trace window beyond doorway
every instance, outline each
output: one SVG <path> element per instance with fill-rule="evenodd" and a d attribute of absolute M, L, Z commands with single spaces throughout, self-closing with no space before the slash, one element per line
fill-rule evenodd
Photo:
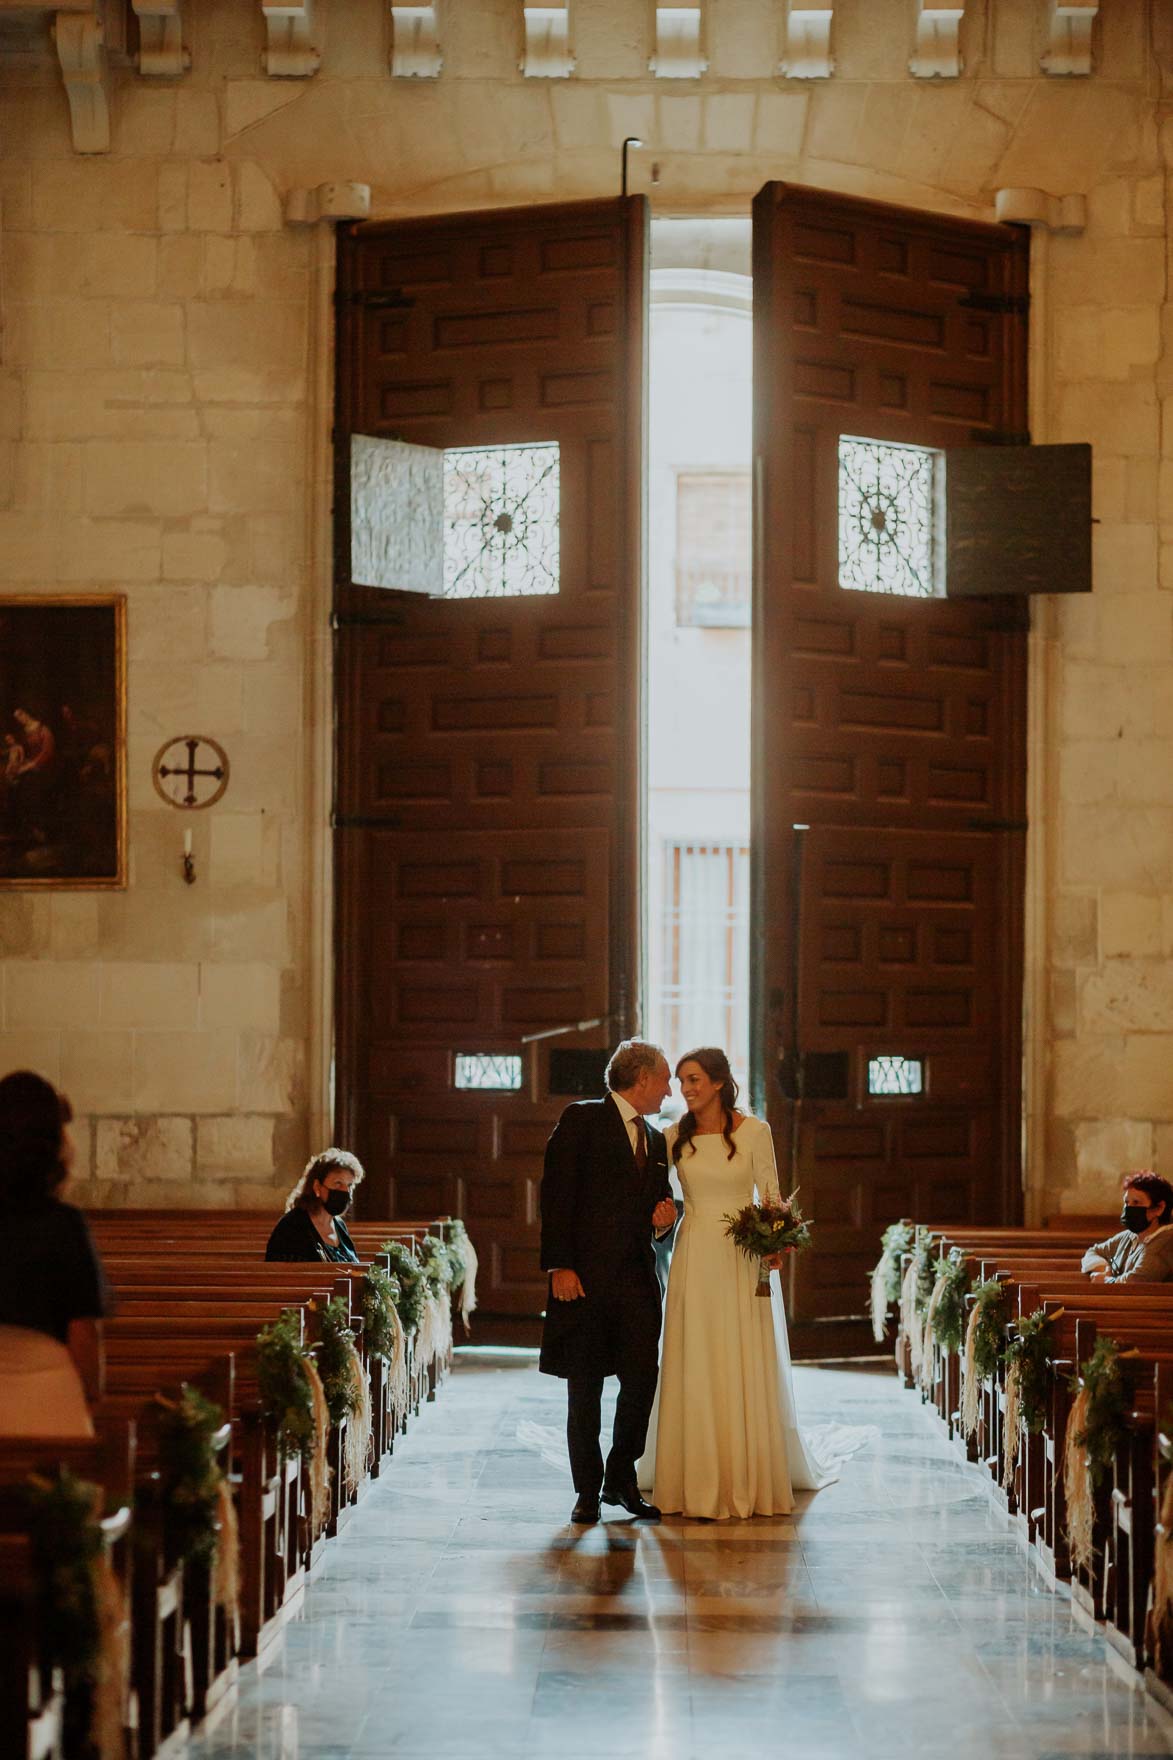
<path fill-rule="evenodd" d="M 751 478 L 749 472 L 711 472 L 679 471 L 676 477 L 677 534 L 676 589 L 677 625 L 701 627 L 749 627 L 750 616 L 751 546 Z"/>
<path fill-rule="evenodd" d="M 723 1046 L 735 1071 L 748 1067 L 748 1018 L 749 844 L 699 844 L 674 842 L 665 845 L 663 987 L 658 1008 L 665 1035 L 677 1055 L 699 1044 Z"/>

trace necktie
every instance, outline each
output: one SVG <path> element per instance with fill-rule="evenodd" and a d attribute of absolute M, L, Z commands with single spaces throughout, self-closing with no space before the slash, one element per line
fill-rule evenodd
<path fill-rule="evenodd" d="M 636 1170 L 641 1174 L 645 1171 L 648 1157 L 646 1129 L 646 1123 L 642 1115 L 636 1115 L 634 1122 L 636 1132 L 635 1155 Z"/>

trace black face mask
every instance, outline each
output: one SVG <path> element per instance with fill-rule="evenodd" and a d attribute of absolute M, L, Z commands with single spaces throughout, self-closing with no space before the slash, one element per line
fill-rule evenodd
<path fill-rule="evenodd" d="M 348 1208 L 351 1201 L 351 1195 L 348 1190 L 338 1189 L 327 1189 L 323 1201 L 325 1208 L 331 1217 L 340 1217 Z"/>
<path fill-rule="evenodd" d="M 1126 1204 L 1123 1208 L 1121 1214 L 1121 1220 L 1124 1227 L 1127 1231 L 1138 1235 L 1144 1232 L 1149 1225 L 1148 1206 Z"/>

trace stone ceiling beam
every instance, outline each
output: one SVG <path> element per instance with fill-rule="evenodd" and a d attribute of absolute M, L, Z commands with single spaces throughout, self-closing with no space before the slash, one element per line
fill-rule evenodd
<path fill-rule="evenodd" d="M 784 76 L 795 79 L 829 78 L 835 69 L 831 51 L 831 36 L 834 5 L 807 5 L 788 0 L 785 29 L 786 39 L 780 70 Z"/>
<path fill-rule="evenodd" d="M 701 0 L 691 0 L 690 4 L 656 7 L 656 52 L 649 62 L 649 70 L 661 78 L 698 78 L 707 70 L 708 64 L 701 52 L 702 12 Z"/>
<path fill-rule="evenodd" d="M 266 50 L 263 58 L 265 71 L 270 77 L 307 78 L 317 73 L 321 64 L 321 51 L 314 39 L 314 0 L 261 0 L 261 11 L 266 30 Z"/>
<path fill-rule="evenodd" d="M 392 4 L 392 34 L 391 73 L 397 77 L 437 77 L 443 65 L 439 42 L 437 5 L 398 5 Z"/>
<path fill-rule="evenodd" d="M 576 63 L 570 51 L 569 30 L 569 0 L 562 0 L 562 4 L 523 5 L 525 44 L 521 70 L 527 77 L 556 78 L 570 77 Z"/>
<path fill-rule="evenodd" d="M 916 41 L 915 52 L 909 63 L 909 70 L 916 78 L 958 78 L 962 72 L 959 33 L 965 10 L 964 0 L 952 5 L 935 3 L 931 0 L 916 0 Z"/>

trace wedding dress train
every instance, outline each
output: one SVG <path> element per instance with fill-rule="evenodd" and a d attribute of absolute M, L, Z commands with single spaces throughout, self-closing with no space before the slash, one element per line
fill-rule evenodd
<path fill-rule="evenodd" d="M 664 1512 L 715 1519 L 788 1514 L 793 1510 L 795 1490 L 819 1490 L 837 1478 L 843 1459 L 868 1440 L 870 1431 L 836 1426 L 800 1430 L 795 1404 L 785 1315 L 778 1272 L 772 1272 L 770 1301 L 756 1296 L 757 1263 L 746 1258 L 725 1235 L 724 1217 L 778 1187 L 771 1132 L 763 1121 L 747 1116 L 733 1134 L 733 1157 L 722 1134 L 695 1135 L 676 1168 L 685 1206 L 672 1258 L 667 1293 L 660 1378 L 645 1454 L 639 1465 L 640 1486 Z M 666 1135 L 671 1155 L 677 1127 L 670 1127 Z"/>

